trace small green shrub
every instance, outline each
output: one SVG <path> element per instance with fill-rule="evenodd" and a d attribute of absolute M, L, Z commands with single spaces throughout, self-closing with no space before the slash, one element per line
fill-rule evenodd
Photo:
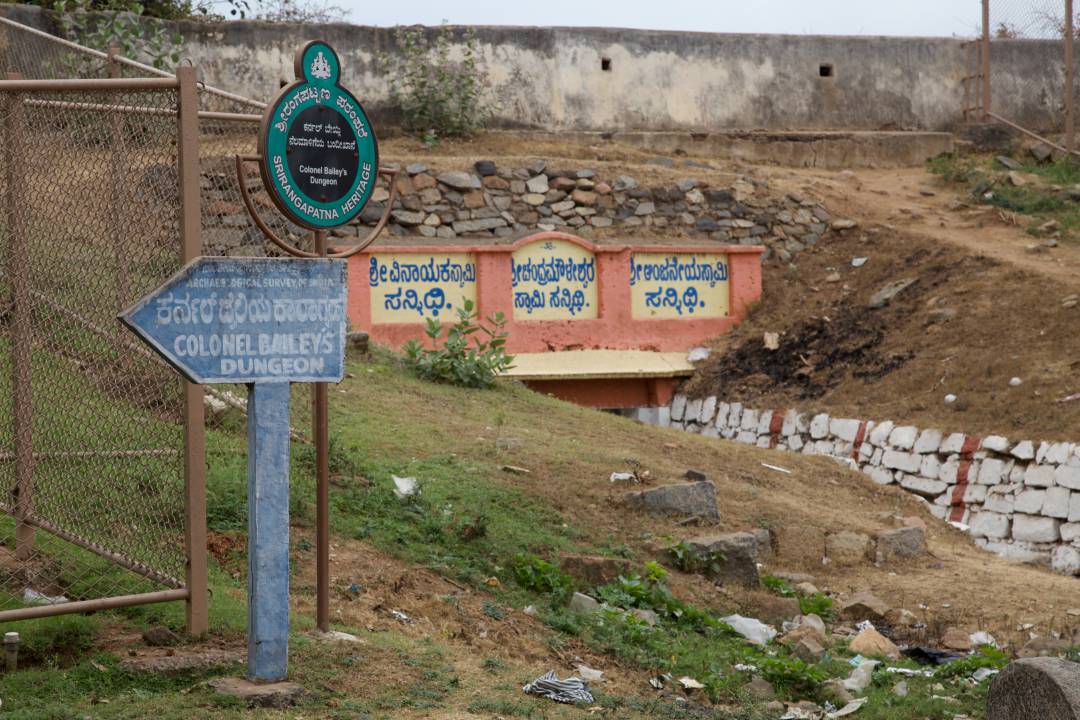
<path fill-rule="evenodd" d="M 820 692 L 822 684 L 829 679 L 829 674 L 822 669 L 793 656 L 780 656 L 773 658 L 765 658 L 758 662 L 763 677 L 775 687 L 786 691 L 793 697 L 817 698 Z"/>
<path fill-rule="evenodd" d="M 794 587 L 788 582 L 778 577 L 770 575 L 766 575 L 761 578 L 762 586 L 768 590 L 784 597 L 795 597 L 797 593 Z"/>
<path fill-rule="evenodd" d="M 832 617 L 833 613 L 833 600 L 820 591 L 811 595 L 802 597 L 799 601 L 800 605 L 800 611 L 805 615 L 814 614 L 824 619 L 828 619 Z"/>
<path fill-rule="evenodd" d="M 555 602 L 560 602 L 566 599 L 573 590 L 572 579 L 557 566 L 533 555 L 522 555 L 517 556 L 514 561 L 513 568 L 514 577 L 520 586 L 527 590 L 545 595 L 550 595 Z"/>
<path fill-rule="evenodd" d="M 443 326 L 436 318 L 428 318 L 425 332 L 435 346 L 431 349 L 425 348 L 414 339 L 404 346 L 406 366 L 423 379 L 472 388 L 484 388 L 492 386 L 498 374 L 512 367 L 513 357 L 505 352 L 507 334 L 503 330 L 507 322 L 501 311 L 487 318 L 488 325 L 481 324 L 473 302 L 466 299 L 463 307 L 458 309 L 458 321 L 448 329 L 445 340 L 440 344 Z"/>
<path fill-rule="evenodd" d="M 425 28 L 395 28 L 396 54 L 379 56 L 379 67 L 389 83 L 391 100 L 401 108 L 405 129 L 423 134 L 426 143 L 433 144 L 443 137 L 468 136 L 485 124 L 488 114 L 483 104 L 489 89 L 488 78 L 479 66 L 477 45 L 474 30 L 466 29 L 459 39 L 460 59 L 454 59 L 451 50 L 454 31 L 446 25 L 434 32 L 433 42 Z"/>
<path fill-rule="evenodd" d="M 961 677 L 969 676 L 977 670 L 982 668 L 1001 669 L 1009 664 L 1010 659 L 1007 653 L 990 645 L 979 646 L 975 653 L 968 657 L 945 664 L 935 670 L 934 677 L 938 679 Z"/>
<path fill-rule="evenodd" d="M 667 549 L 675 567 L 683 572 L 691 573 L 716 574 L 720 572 L 727 557 L 721 552 L 717 551 L 709 552 L 695 552 L 684 540 Z"/>

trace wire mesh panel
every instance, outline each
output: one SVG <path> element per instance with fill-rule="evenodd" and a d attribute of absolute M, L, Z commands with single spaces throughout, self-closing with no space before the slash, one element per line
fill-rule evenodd
<path fill-rule="evenodd" d="M 1065 5 L 1063 0 L 990 0 L 990 29 L 992 39 L 1038 39 L 1059 40 L 1064 36 L 1065 20 Z"/>
<path fill-rule="evenodd" d="M 0 510 L 0 609 L 59 600 L 86 600 L 182 586 L 185 570 L 184 528 L 185 516 L 182 393 L 176 374 L 140 345 L 115 319 L 119 311 L 160 284 L 180 266 L 175 90 L 120 90 L 105 92 L 0 92 L 0 198 L 0 249 L 4 259 L 0 295 Z"/>
<path fill-rule="evenodd" d="M 984 67 L 980 69 L 980 82 L 984 73 L 989 81 L 979 90 L 991 118 L 1012 125 L 1023 132 L 1039 134 L 1063 146 L 1067 141 L 1057 134 L 1067 131 L 1071 114 L 1069 86 L 1070 75 L 1068 59 L 1071 42 L 1068 19 L 1070 3 L 1065 0 L 984 0 L 984 40 L 988 45 L 988 58 L 983 58 Z"/>

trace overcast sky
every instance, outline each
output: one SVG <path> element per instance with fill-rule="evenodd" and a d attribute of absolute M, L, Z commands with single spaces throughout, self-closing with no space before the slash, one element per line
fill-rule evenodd
<path fill-rule="evenodd" d="M 980 0 L 647 0 L 479 0 L 382 0 L 374 3 L 363 0 L 330 0 L 348 9 L 350 22 L 367 25 L 438 24 L 445 20 L 453 24 L 480 25 L 578 26 L 622 27 L 713 32 L 861 35 L 974 36 L 980 21 Z"/>

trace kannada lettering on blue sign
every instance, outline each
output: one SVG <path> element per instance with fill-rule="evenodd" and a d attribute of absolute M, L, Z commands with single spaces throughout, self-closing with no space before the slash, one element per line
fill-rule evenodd
<path fill-rule="evenodd" d="M 120 315 L 120 319 L 188 379 L 199 384 L 278 382 L 339 382 L 343 378 L 346 325 L 346 263 L 338 259 L 212 258 L 203 257 L 189 263 L 157 290 Z"/>

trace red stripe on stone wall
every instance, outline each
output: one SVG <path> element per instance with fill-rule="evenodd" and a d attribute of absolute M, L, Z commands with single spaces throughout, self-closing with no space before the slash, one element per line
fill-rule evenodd
<path fill-rule="evenodd" d="M 769 449 L 774 449 L 778 444 L 782 428 L 784 417 L 786 410 L 779 408 L 774 410 L 770 420 L 769 429 L 770 436 L 769 445 Z"/>
<path fill-rule="evenodd" d="M 864 420 L 860 422 L 860 423 L 854 442 L 854 447 L 850 458 L 858 463 L 860 456 L 860 448 L 864 441 L 868 422 Z"/>
<path fill-rule="evenodd" d="M 978 448 L 981 442 L 979 438 L 965 435 L 960 454 L 961 459 L 957 475 L 957 484 L 954 489 L 951 500 L 951 511 L 948 519 L 953 522 L 961 522 L 966 508 L 963 497 L 969 484 L 969 477 L 973 454 Z"/>

